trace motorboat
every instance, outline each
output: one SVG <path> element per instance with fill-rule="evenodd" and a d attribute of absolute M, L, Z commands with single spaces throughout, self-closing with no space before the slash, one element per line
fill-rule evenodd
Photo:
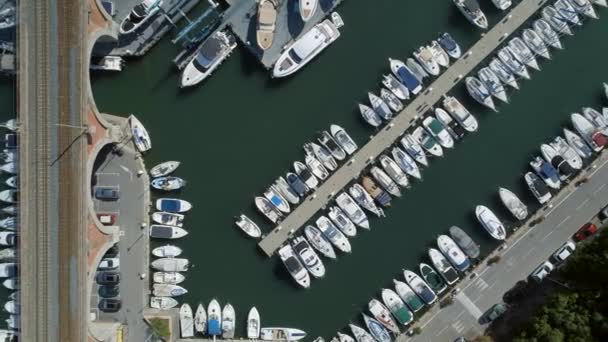
<path fill-rule="evenodd" d="M 277 224 L 282 217 L 282 214 L 267 198 L 258 196 L 254 200 L 255 205 L 259 212 L 263 214 L 267 219 L 273 223 Z"/>
<path fill-rule="evenodd" d="M 151 296 L 150 299 L 150 307 L 156 309 L 165 310 L 173 308 L 179 304 L 178 301 L 173 298 L 169 297 L 157 297 Z"/>
<path fill-rule="evenodd" d="M 447 53 L 438 42 L 437 40 L 433 40 L 430 46 L 427 46 L 427 49 L 429 49 L 435 61 L 439 66 L 447 68 L 449 66 L 450 60 L 449 61 L 450 56 Z"/>
<path fill-rule="evenodd" d="M 456 59 L 460 58 L 462 54 L 461 47 L 456 41 L 449 33 L 445 32 L 439 36 L 437 40 L 439 44 L 448 55 L 453 58 Z"/>
<path fill-rule="evenodd" d="M 417 95 L 422 89 L 422 85 L 420 81 L 413 73 L 402 61 L 395 59 L 390 59 L 389 57 L 390 68 L 395 77 L 403 83 L 412 95 Z"/>
<path fill-rule="evenodd" d="M 340 32 L 334 23 L 330 20 L 326 19 L 313 27 L 307 32 L 294 41 L 284 49 L 282 53 L 277 60 L 274 66 L 272 76 L 276 78 L 289 76 L 299 70 L 317 56 L 323 50 L 340 37 Z M 315 0 L 301 0 L 311 2 Z"/>
<path fill-rule="evenodd" d="M 402 111 L 404 107 L 402 103 L 390 90 L 383 88 L 380 91 L 380 98 L 387 104 L 391 111 L 398 113 Z"/>
<path fill-rule="evenodd" d="M 398 164 L 394 160 L 389 157 L 385 155 L 381 155 L 379 158 L 381 166 L 385 172 L 394 182 L 403 187 L 409 187 L 410 185 L 406 175 Z"/>
<path fill-rule="evenodd" d="M 496 74 L 488 67 L 483 67 L 485 68 L 480 69 L 478 73 L 479 79 L 483 84 L 489 91 L 491 95 L 504 102 L 508 104 L 508 99 L 506 91 L 500 80 Z"/>
<path fill-rule="evenodd" d="M 379 217 L 385 216 L 382 209 L 376 206 L 372 197 L 363 187 L 361 184 L 355 183 L 349 189 L 349 193 L 354 200 L 362 207 L 372 213 Z"/>
<path fill-rule="evenodd" d="M 583 107 L 582 112 L 583 110 L 583 116 L 589 120 L 597 129 L 604 130 L 608 128 L 608 122 L 606 118 L 600 113 L 596 110 L 590 107 Z"/>
<path fill-rule="evenodd" d="M 478 27 L 482 29 L 487 29 L 489 24 L 485 15 L 481 9 L 477 0 L 453 0 L 454 3 L 463 15 L 472 23 Z"/>
<path fill-rule="evenodd" d="M 430 77 L 430 76 L 426 71 L 416 60 L 412 58 L 408 58 L 406 61 L 406 65 L 421 84 L 422 84 L 424 78 Z"/>
<path fill-rule="evenodd" d="M 17 264 L 13 262 L 7 262 L 3 263 L 0 263 L 0 278 L 3 278 L 14 277 L 18 275 Z"/>
<path fill-rule="evenodd" d="M 573 35 L 573 33 L 568 24 L 568 20 L 551 5 L 546 5 L 541 12 L 542 18 L 557 32 L 562 34 Z"/>
<path fill-rule="evenodd" d="M 530 76 L 524 64 L 523 64 L 516 58 L 514 53 L 510 47 L 511 46 L 504 46 L 498 53 L 498 57 L 501 62 L 513 73 L 517 75 L 526 79 L 530 79 Z"/>
<path fill-rule="evenodd" d="M 389 207 L 391 204 L 391 198 L 388 192 L 379 187 L 369 176 L 363 176 L 361 182 L 361 184 L 366 192 L 374 198 L 374 200 L 384 207 Z"/>
<path fill-rule="evenodd" d="M 447 288 L 447 284 L 443 279 L 432 267 L 425 263 L 421 263 L 419 266 L 420 273 L 422 277 L 431 288 L 435 292 L 438 294 L 443 293 Z"/>
<path fill-rule="evenodd" d="M 311 190 L 307 185 L 298 175 L 294 173 L 288 172 L 286 175 L 286 180 L 291 189 L 299 195 L 297 196 L 303 197 Z M 307 179 L 308 182 L 318 184 L 318 182 L 314 176 L 310 172 L 301 162 L 297 162 L 293 164 L 298 165 L 303 168 L 300 168 L 301 172 L 303 176 L 308 176 L 312 179 Z"/>
<path fill-rule="evenodd" d="M 16 235 L 14 232 L 6 231 L 0 231 L 0 245 L 5 246 L 14 246 L 16 241 Z"/>
<path fill-rule="evenodd" d="M 595 152 L 599 152 L 603 149 L 604 145 L 602 139 L 604 136 L 589 120 L 582 115 L 577 113 L 571 114 L 571 120 L 573 125 L 575 129 L 584 140 Z M 1 192 L 0 194 L 0 200 L 1 198 Z"/>
<path fill-rule="evenodd" d="M 456 283 L 459 279 L 458 273 L 456 271 L 452 266 L 448 260 L 443 255 L 439 250 L 432 248 L 428 250 L 429 259 L 430 258 L 434 267 L 439 273 L 448 285 L 450 286 Z M 424 274 L 421 269 L 421 273 L 424 278 Z"/>
<path fill-rule="evenodd" d="M 522 36 L 524 41 L 531 50 L 537 55 L 541 56 L 546 59 L 551 59 L 550 53 L 548 48 L 545 42 L 537 32 L 530 28 L 528 28 L 523 31 Z"/>
<path fill-rule="evenodd" d="M 430 133 L 422 127 L 419 126 L 413 131 L 411 135 L 415 142 L 419 144 L 425 150 L 432 155 L 438 157 L 443 157 L 443 151 L 442 147 L 441 147 Z M 449 135 L 446 131 L 445 134 Z"/>
<path fill-rule="evenodd" d="M 233 51 L 237 47 L 236 39 L 229 33 L 225 31 L 217 31 L 204 41 L 194 56 L 185 67 L 180 80 L 180 87 L 184 87 L 193 86 L 201 82 L 211 75 Z"/>
<path fill-rule="evenodd" d="M 398 147 L 393 147 L 391 152 L 394 160 L 403 171 L 407 174 L 417 179 L 422 179 L 421 173 L 419 168 L 415 161 L 404 151 Z"/>
<path fill-rule="evenodd" d="M 305 238 L 301 236 L 297 236 L 291 241 L 291 245 L 295 253 L 299 258 L 308 271 L 312 276 L 316 278 L 322 278 L 325 274 L 325 269 L 324 265 L 314 250 Z"/>
<path fill-rule="evenodd" d="M 274 186 L 270 186 L 262 195 L 276 208 L 283 213 L 290 213 L 290 207 L 288 203 Z"/>
<path fill-rule="evenodd" d="M 548 202 L 552 198 L 552 194 L 547 186 L 538 176 L 531 172 L 527 172 L 524 177 L 526 183 L 528 187 L 534 196 L 540 204 L 544 204 Z"/>
<path fill-rule="evenodd" d="M 2 212 L 6 214 L 12 215 L 16 215 L 18 211 L 17 206 L 13 205 L 12 205 L 2 208 Z"/>
<path fill-rule="evenodd" d="M 186 185 L 186 181 L 182 178 L 169 176 L 162 177 L 156 178 L 151 181 L 151 186 L 156 189 L 166 191 L 178 190 Z"/>
<path fill-rule="evenodd" d="M 499 196 L 503 204 L 516 219 L 520 220 L 524 220 L 528 215 L 528 210 L 526 205 L 511 191 L 505 188 L 499 187 Z"/>
<path fill-rule="evenodd" d="M 321 145 L 327 149 L 336 160 L 344 160 L 347 154 L 328 131 L 322 131 L 318 140 Z"/>
<path fill-rule="evenodd" d="M 17 315 L 20 314 L 20 302 L 15 300 L 10 300 L 6 302 L 3 307 L 6 312 L 13 315 Z M 0 334 L 0 339 L 2 336 L 0 332 Z"/>
<path fill-rule="evenodd" d="M 565 139 L 567 142 L 576 152 L 581 158 L 588 158 L 593 155 L 593 151 L 581 137 L 567 128 L 563 129 Z"/>
<path fill-rule="evenodd" d="M 248 314 L 247 323 L 247 338 L 252 339 L 258 339 L 260 334 L 261 322 L 260 316 L 258 311 L 256 307 L 252 307 L 249 312 Z"/>
<path fill-rule="evenodd" d="M 353 324 L 349 324 L 351 331 L 357 342 L 377 342 L 375 338 L 371 335 L 364 329 Z"/>
<path fill-rule="evenodd" d="M 299 0 L 299 12 L 301 17 L 304 22 L 306 22 L 312 17 L 316 10 L 318 6 L 318 0 Z"/>
<path fill-rule="evenodd" d="M 260 238 L 261 236 L 261 231 L 258 225 L 244 214 L 241 214 L 235 222 L 237 226 L 238 227 L 249 236 L 253 238 Z"/>
<path fill-rule="evenodd" d="M 371 92 L 368 92 L 368 97 L 371 104 L 372 108 L 377 115 L 381 118 L 385 120 L 389 120 L 392 118 L 393 114 L 388 105 L 378 96 Z"/>
<path fill-rule="evenodd" d="M 470 258 L 474 259 L 479 257 L 480 253 L 479 245 L 475 243 L 475 241 L 465 232 L 457 226 L 451 226 L 449 232 L 451 237 L 466 255 Z"/>
<path fill-rule="evenodd" d="M 2 282 L 2 285 L 6 288 L 10 290 L 19 290 L 20 288 L 20 283 L 18 278 L 14 277 L 6 279 Z"/>
<path fill-rule="evenodd" d="M 280 258 L 284 264 L 286 268 L 293 278 L 301 287 L 306 288 L 310 288 L 310 277 L 308 272 L 296 255 L 290 245 L 285 245 L 278 250 L 278 254 Z"/>
<path fill-rule="evenodd" d="M 165 239 L 178 239 L 184 237 L 189 233 L 185 229 L 178 227 L 173 226 L 159 225 L 155 224 L 150 226 L 149 233 L 150 237 L 154 238 Z"/>
<path fill-rule="evenodd" d="M 167 161 L 156 165 L 152 168 L 149 171 L 149 175 L 154 178 L 156 178 L 166 176 L 172 173 L 180 166 L 181 162 L 177 161 Z"/>
<path fill-rule="evenodd" d="M 417 312 L 424 307 L 424 304 L 419 296 L 405 283 L 397 280 L 393 280 L 395 287 L 396 292 L 399 296 L 413 312 Z"/>
<path fill-rule="evenodd" d="M 0 219 L 0 228 L 3 228 L 9 230 L 15 230 L 17 226 L 17 219 L 18 218 L 10 216 L 12 217 L 7 217 L 3 219 Z"/>
<path fill-rule="evenodd" d="M 188 259 L 178 258 L 160 258 L 152 261 L 152 268 L 158 271 L 167 272 L 184 272 L 188 270 L 188 266 L 190 265 L 190 261 Z"/>
<path fill-rule="evenodd" d="M 7 297 L 11 300 L 20 300 L 21 296 L 21 292 L 19 291 L 14 291 Z"/>
<path fill-rule="evenodd" d="M 18 186 L 18 176 L 10 176 L 5 182 L 6 185 L 13 188 L 17 188 Z"/>
<path fill-rule="evenodd" d="M 357 342 L 354 338 L 349 335 L 338 332 L 337 333 L 338 337 L 338 341 L 336 342 Z M 373 342 L 373 337 L 369 336 L 372 340 Z"/>
<path fill-rule="evenodd" d="M 400 81 L 392 75 L 383 75 L 382 84 L 401 100 L 405 101 L 410 98 L 410 93 L 407 87 Z"/>
<path fill-rule="evenodd" d="M 479 79 L 470 76 L 465 79 L 466 87 L 468 92 L 476 101 L 484 106 L 496 111 L 495 105 L 492 99 L 492 95 L 483 83 Z"/>
<path fill-rule="evenodd" d="M 330 127 L 330 131 L 332 135 L 337 142 L 343 149 L 347 154 L 352 155 L 358 149 L 358 145 L 356 143 L 346 131 L 341 127 L 337 125 L 333 124 Z"/>
<path fill-rule="evenodd" d="M 0 260 L 11 260 L 16 258 L 17 256 L 16 249 L 14 248 L 7 248 L 0 250 Z"/>
<path fill-rule="evenodd" d="M 18 201 L 18 191 L 14 189 L 8 189 L 0 191 L 0 201 L 7 203 L 17 203 Z"/>
<path fill-rule="evenodd" d="M 268 50 L 272 45 L 274 41 L 274 36 L 276 27 L 277 13 L 280 2 L 276 0 L 262 0 L 258 2 L 257 13 L 256 37 L 258 47 L 263 50 Z"/>
<path fill-rule="evenodd" d="M 530 161 L 530 165 L 534 171 L 550 188 L 558 190 L 561 186 L 561 181 L 557 169 L 550 163 L 544 160 L 540 156 L 536 156 Z"/>
<path fill-rule="evenodd" d="M 391 332 L 396 333 L 400 333 L 397 323 L 393 318 L 388 308 L 378 300 L 374 298 L 368 302 L 368 309 L 374 318 L 387 329 Z"/>
<path fill-rule="evenodd" d="M 349 253 L 352 251 L 350 243 L 346 237 L 326 216 L 321 216 L 315 221 L 318 228 L 329 241 L 337 248 L 341 251 L 345 253 Z"/>
<path fill-rule="evenodd" d="M 335 259 L 336 255 L 331 243 L 329 241 L 318 228 L 308 225 L 304 229 L 304 233 L 307 239 L 314 248 L 326 257 L 331 259 Z"/>
<path fill-rule="evenodd" d="M 345 214 L 350 221 L 356 225 L 363 228 L 368 229 L 370 228 L 368 218 L 361 208 L 355 201 L 354 199 L 345 192 L 341 192 L 336 198 L 336 202 L 341 210 L 340 211 L 334 210 L 334 215 L 339 223 L 339 226 L 346 226 L 340 229 L 348 236 L 356 236 L 356 230 L 354 226 L 351 229 L 346 220 L 340 218 L 341 214 Z"/>
<path fill-rule="evenodd" d="M 182 214 L 167 212 L 154 212 L 152 215 L 152 220 L 157 223 L 164 225 L 169 225 L 173 226 L 182 227 L 183 225 L 184 215 Z"/>
<path fill-rule="evenodd" d="M 162 284 L 154 283 L 153 286 L 153 291 L 152 291 L 154 296 L 173 297 L 177 297 L 183 295 L 185 295 L 188 291 L 184 288 L 178 285 L 170 284 Z"/>
<path fill-rule="evenodd" d="M 394 196 L 401 197 L 402 194 L 400 189 L 398 186 L 386 173 L 376 166 L 374 166 L 370 169 L 370 173 L 375 180 L 379 183 L 382 188 L 390 194 Z"/>
<path fill-rule="evenodd" d="M 376 341 L 381 342 L 391 342 L 392 340 L 386 328 L 380 322 L 375 319 L 364 314 L 362 314 L 365 324 L 369 331 Z"/>
<path fill-rule="evenodd" d="M 156 209 L 160 211 L 164 211 L 174 213 L 180 213 L 189 211 L 192 207 L 192 204 L 184 200 L 179 199 L 167 198 L 161 198 L 156 200 Z"/>
<path fill-rule="evenodd" d="M 437 76 L 440 72 L 440 68 L 431 51 L 428 47 L 424 46 L 417 49 L 413 54 L 415 58 L 425 70 L 427 72 L 431 75 Z"/>
<path fill-rule="evenodd" d="M 305 160 L 306 165 L 315 177 L 322 181 L 328 178 L 330 174 L 329 172 L 321 162 L 312 155 L 306 155 Z"/>
<path fill-rule="evenodd" d="M 182 249 L 176 246 L 167 244 L 162 246 L 157 247 L 152 250 L 152 254 L 157 257 L 163 258 L 174 257 L 181 255 L 182 251 Z"/>
<path fill-rule="evenodd" d="M 359 108 L 359 110 L 363 119 L 370 125 L 374 127 L 377 127 L 381 125 L 382 121 L 381 117 L 371 108 L 369 106 L 362 104 L 358 104 Z"/>
<path fill-rule="evenodd" d="M 512 4 L 512 1 L 510 0 L 492 0 L 493 4 L 499 9 L 504 11 L 505 10 L 509 8 Z"/>
<path fill-rule="evenodd" d="M 10 174 L 16 174 L 17 172 L 17 163 L 13 162 L 9 162 L 0 166 L 0 171 Z"/>
<path fill-rule="evenodd" d="M 453 148 L 454 144 L 454 140 L 443 126 L 435 117 L 431 116 L 427 116 L 422 123 L 424 127 L 428 132 L 442 147 L 447 148 Z M 424 143 L 422 143 L 422 144 L 424 148 Z"/>
<path fill-rule="evenodd" d="M 141 123 L 134 115 L 130 115 L 128 119 L 134 143 L 139 152 L 144 153 L 152 148 L 151 140 L 147 131 Z"/>
<path fill-rule="evenodd" d="M 122 35 L 126 35 L 131 33 L 135 31 L 145 23 L 151 19 L 155 14 L 159 12 L 163 3 L 163 0 L 143 0 L 142 2 L 134 6 L 130 13 L 124 18 L 119 27 L 119 33 Z"/>
<path fill-rule="evenodd" d="M 273 185 L 278 191 L 280 195 L 290 203 L 295 205 L 300 202 L 300 198 L 298 194 L 292 188 L 282 176 L 279 176 L 275 181 Z"/>
<path fill-rule="evenodd" d="M 180 332 L 182 338 L 189 338 L 194 337 L 194 328 L 193 313 L 191 307 L 188 303 L 183 303 L 180 308 L 179 312 Z"/>
<path fill-rule="evenodd" d="M 273 341 L 277 342 L 282 341 L 288 342 L 297 341 L 302 339 L 307 336 L 304 331 L 297 329 L 293 328 L 271 327 L 266 327 L 260 329 L 260 339 L 263 340 Z"/>
<path fill-rule="evenodd" d="M 400 142 L 406 153 L 416 160 L 420 165 L 424 166 L 428 166 L 428 161 L 425 153 L 422 147 L 411 135 L 406 133 L 403 136 Z"/>
<path fill-rule="evenodd" d="M 504 84 L 510 86 L 515 89 L 519 89 L 519 86 L 512 71 L 506 66 L 497 58 L 493 58 L 489 63 L 489 67 L 501 81 Z"/>
<path fill-rule="evenodd" d="M 576 169 L 572 168 L 568 162 L 559 154 L 559 152 L 550 145 L 546 144 L 541 144 L 541 153 L 544 159 L 548 162 L 561 174 L 560 179 L 564 180 L 572 176 L 576 173 Z"/>
<path fill-rule="evenodd" d="M 207 308 L 207 334 L 211 336 L 219 336 L 222 332 L 222 311 L 219 303 L 216 299 L 212 299 Z"/>
<path fill-rule="evenodd" d="M 321 146 L 315 143 L 307 143 L 303 146 L 307 155 L 313 155 L 321 162 L 322 162 L 326 169 L 333 171 L 337 169 L 338 165 L 336 161 L 328 150 Z"/>
<path fill-rule="evenodd" d="M 154 283 L 163 284 L 171 284 L 175 285 L 179 284 L 185 280 L 185 276 L 178 272 L 154 272 L 153 275 L 153 281 Z"/>
<path fill-rule="evenodd" d="M 494 238 L 498 240 L 505 240 L 506 236 L 506 232 L 503 224 L 493 212 L 487 207 L 479 204 L 476 208 L 475 213 L 478 220 L 487 232 Z"/>
<path fill-rule="evenodd" d="M 319 183 L 317 179 L 311 172 L 302 162 L 296 161 L 294 164 L 294 169 L 297 175 L 306 186 L 307 187 L 306 192 L 308 192 L 308 189 L 314 189 L 318 187 Z M 287 182 L 291 181 L 290 180 L 289 174 L 287 180 Z"/>
<path fill-rule="evenodd" d="M 577 25 L 582 25 L 582 20 L 578 17 L 576 9 L 572 6 L 570 0 L 557 0 L 553 6 L 562 17 L 572 24 Z"/>
<path fill-rule="evenodd" d="M 471 132 L 476 132 L 478 128 L 478 122 L 474 116 L 469 112 L 467 108 L 462 105 L 459 100 L 452 96 L 444 96 L 443 101 L 443 107 L 466 131 Z"/>
<path fill-rule="evenodd" d="M 440 250 L 446 257 L 450 262 L 458 271 L 463 272 L 470 268 L 471 264 L 468 258 L 465 254 L 449 236 L 445 235 L 440 235 L 437 239 L 437 244 Z"/>
<path fill-rule="evenodd" d="M 452 118 L 443 108 L 437 107 L 434 111 L 436 119 L 441 123 L 444 128 L 450 135 L 455 140 L 459 140 L 463 138 L 466 132 L 463 127 L 459 125 L 459 123 Z"/>
<path fill-rule="evenodd" d="M 412 312 L 408 309 L 404 302 L 399 296 L 396 292 L 390 289 L 382 289 L 381 295 L 383 301 L 385 305 L 400 324 L 407 325 L 413 321 L 413 316 Z"/>
<path fill-rule="evenodd" d="M 533 53 L 524 41 L 519 37 L 515 37 L 509 41 L 508 45 L 514 53 L 515 58 L 519 60 L 522 63 L 536 70 L 540 70 L 540 68 Z"/>
<path fill-rule="evenodd" d="M 207 313 L 204 307 L 201 303 L 199 303 L 195 312 L 194 317 L 194 325 L 195 333 L 200 334 L 206 334 L 207 330 L 206 331 L 207 325 Z"/>
<path fill-rule="evenodd" d="M 532 25 L 534 30 L 541 38 L 546 44 L 555 48 L 559 49 L 563 49 L 559 36 L 554 30 L 550 24 L 544 19 L 537 19 Z"/>
<path fill-rule="evenodd" d="M 229 302 L 224 307 L 222 311 L 222 322 L 221 326 L 222 330 L 222 337 L 225 339 L 231 339 L 234 337 L 235 327 L 235 311 L 233 307 Z"/>
<path fill-rule="evenodd" d="M 10 119 L 5 122 L 1 124 L 0 123 L 0 127 L 3 127 L 9 130 L 10 131 L 14 132 L 16 131 L 18 127 L 18 123 L 16 119 Z"/>
<path fill-rule="evenodd" d="M 437 301 L 437 296 L 433 290 L 429 286 L 422 278 L 413 272 L 408 270 L 403 270 L 404 277 L 406 281 L 409 286 L 420 298 L 425 304 L 430 305 Z"/>
<path fill-rule="evenodd" d="M 608 1 L 606 0 L 589 0 L 594 4 L 595 4 L 599 6 L 606 7 L 608 7 Z"/>

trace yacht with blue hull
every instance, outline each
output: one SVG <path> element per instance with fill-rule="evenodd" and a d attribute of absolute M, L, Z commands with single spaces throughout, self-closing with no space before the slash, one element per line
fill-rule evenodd
<path fill-rule="evenodd" d="M 395 59 L 389 59 L 391 70 L 396 77 L 406 86 L 411 94 L 416 95 L 422 90 L 422 86 L 420 82 L 412 72 L 402 61 Z"/>
<path fill-rule="evenodd" d="M 217 31 L 202 44 L 194 58 L 188 63 L 183 72 L 181 77 L 180 88 L 196 85 L 211 75 L 216 68 L 224 61 L 237 46 L 236 41 L 232 35 L 223 31 Z"/>

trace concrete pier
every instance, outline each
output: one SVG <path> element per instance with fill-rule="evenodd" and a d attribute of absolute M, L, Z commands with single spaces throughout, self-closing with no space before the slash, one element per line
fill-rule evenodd
<path fill-rule="evenodd" d="M 423 114 L 443 97 L 447 93 L 491 54 L 502 42 L 540 9 L 545 4 L 547 0 L 524 0 L 516 6 L 497 24 L 490 30 L 458 60 L 446 70 L 401 112 L 366 144 L 360 148 L 354 156 L 329 177 L 327 181 L 323 184 L 274 229 L 260 241 L 259 246 L 266 255 L 270 256 L 304 225 L 310 218 L 327 205 L 329 201 L 354 179 L 358 177 L 384 150 L 390 146 Z"/>

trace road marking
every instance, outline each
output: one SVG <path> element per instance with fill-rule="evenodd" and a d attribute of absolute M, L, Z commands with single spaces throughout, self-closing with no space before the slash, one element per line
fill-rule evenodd
<path fill-rule="evenodd" d="M 590 201 L 589 200 L 588 198 L 586 199 L 577 206 L 576 208 L 577 212 L 579 210 Z"/>
<path fill-rule="evenodd" d="M 571 218 L 571 216 L 568 216 L 562 220 L 555 228 L 559 227 L 560 226 L 565 223 L 565 222 Z"/>
<path fill-rule="evenodd" d="M 606 184 L 602 184 L 601 186 L 596 189 L 593 193 L 594 195 L 598 195 L 596 194 L 601 191 L 605 188 Z"/>
<path fill-rule="evenodd" d="M 536 225 L 532 227 L 531 227 L 521 236 L 513 243 L 512 244 L 507 246 L 507 247 L 503 253 L 503 256 L 506 255 L 509 250 L 516 245 L 525 237 L 531 232 L 535 229 Z"/>
<path fill-rule="evenodd" d="M 129 174 L 129 179 L 132 180 L 133 178 L 133 174 L 130 170 L 130 169 L 125 166 L 121 164 L 120 167 L 122 169 L 127 173 Z"/>
<path fill-rule="evenodd" d="M 489 286 L 480 276 L 475 282 L 476 286 L 482 290 L 484 290 L 488 288 Z"/>
<path fill-rule="evenodd" d="M 570 191 L 565 195 L 563 199 L 556 204 L 548 211 L 547 212 L 545 216 L 547 217 L 548 216 L 555 210 L 560 207 L 562 203 L 568 199 L 571 195 L 575 193 L 575 191 Z"/>
<path fill-rule="evenodd" d="M 451 325 L 459 334 L 463 332 L 465 329 L 463 322 L 457 321 Z"/>
<path fill-rule="evenodd" d="M 553 232 L 554 231 L 551 231 L 543 237 L 541 241 L 545 241 Z"/>
<path fill-rule="evenodd" d="M 473 317 L 478 318 L 482 316 L 482 312 L 466 295 L 462 292 L 461 292 L 455 296 L 456 300 L 457 300 L 471 313 Z"/>
<path fill-rule="evenodd" d="M 606 160 L 602 163 L 602 164 L 598 166 L 591 172 L 590 171 L 589 177 L 593 176 L 596 172 L 598 172 L 607 162 L 608 164 L 608 159 Z"/>
<path fill-rule="evenodd" d="M 443 332 L 449 328 L 450 327 L 446 325 L 445 327 L 440 330 L 434 335 L 439 336 L 443 333 Z"/>
<path fill-rule="evenodd" d="M 428 320 L 428 321 L 421 325 L 421 328 L 423 328 L 431 322 L 432 322 L 433 319 L 440 313 L 442 312 L 440 311 L 438 311 L 432 315 Z"/>

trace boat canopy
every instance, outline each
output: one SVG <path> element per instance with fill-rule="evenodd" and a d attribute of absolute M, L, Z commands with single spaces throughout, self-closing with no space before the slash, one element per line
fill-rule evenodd
<path fill-rule="evenodd" d="M 179 210 L 181 206 L 178 200 L 164 199 L 162 202 L 162 210 L 167 211 L 179 211 Z"/>
<path fill-rule="evenodd" d="M 208 325 L 208 334 L 211 335 L 221 335 L 222 331 L 219 321 L 215 319 L 211 319 L 213 320 L 209 320 Z"/>
<path fill-rule="evenodd" d="M 215 62 L 220 56 L 223 48 L 223 43 L 218 37 L 212 36 L 202 45 L 193 63 L 197 70 L 202 72 L 206 72 Z"/>

